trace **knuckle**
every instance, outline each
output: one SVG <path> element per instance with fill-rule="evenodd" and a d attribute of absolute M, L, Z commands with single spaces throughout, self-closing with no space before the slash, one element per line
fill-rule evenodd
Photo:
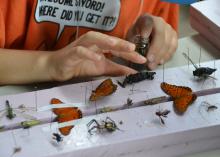
<path fill-rule="evenodd" d="M 90 31 L 88 32 L 83 36 L 86 38 L 90 38 L 95 35 L 95 32 L 94 31 Z"/>

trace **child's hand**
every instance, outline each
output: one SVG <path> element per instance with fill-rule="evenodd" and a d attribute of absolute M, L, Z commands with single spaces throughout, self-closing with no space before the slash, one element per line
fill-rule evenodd
<path fill-rule="evenodd" d="M 146 57 L 147 59 L 147 64 L 149 68 L 153 70 L 154 69 L 159 65 L 157 64 L 162 64 L 164 63 L 171 58 L 175 51 L 176 51 L 178 43 L 177 40 L 177 34 L 175 30 L 160 17 L 152 16 L 153 15 L 144 14 L 138 18 L 136 22 L 129 30 L 127 36 L 128 41 L 133 41 L 135 36 L 140 34 L 141 35 L 146 38 L 149 38 L 151 35 L 151 41 L 150 45 L 149 50 Z"/>
<path fill-rule="evenodd" d="M 136 71 L 132 69 L 122 65 L 117 64 L 108 59 L 104 55 L 104 53 L 110 53 L 113 55 L 133 62 L 142 64 L 146 62 L 146 59 L 134 51 L 135 49 L 135 45 L 127 41 L 100 33 L 96 32 L 89 32 L 82 36 L 77 40 L 70 44 L 64 48 L 50 54 L 49 59 L 49 74 L 53 80 L 63 81 L 69 79 L 73 77 L 92 76 L 107 75 L 125 75 L 133 73 L 136 73 Z"/>

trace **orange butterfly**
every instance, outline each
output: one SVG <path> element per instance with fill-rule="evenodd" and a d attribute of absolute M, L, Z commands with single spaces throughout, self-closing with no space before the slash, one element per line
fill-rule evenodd
<path fill-rule="evenodd" d="M 82 118 L 82 112 L 76 107 L 70 107 L 66 108 L 55 108 L 53 109 L 53 113 L 57 115 L 57 118 L 56 118 L 59 124 L 60 123 L 65 122 L 73 120 Z M 60 133 L 65 136 L 69 135 L 69 134 L 71 130 L 74 126 L 69 126 L 65 127 L 59 128 Z M 58 99 L 54 98 L 51 100 L 51 104 L 55 105 L 58 104 L 62 104 L 63 102 Z"/>
<path fill-rule="evenodd" d="M 167 94 L 171 96 L 174 102 L 174 107 L 177 112 L 177 113 L 182 114 L 187 110 L 188 106 L 192 104 L 196 99 L 197 98 L 196 94 L 193 93 L 191 88 L 182 86 L 180 86 L 172 85 L 164 82 L 160 84 L 163 91 Z"/>
<path fill-rule="evenodd" d="M 113 84 L 112 80 L 111 79 L 107 79 L 105 80 L 97 87 L 95 91 L 92 91 L 92 93 L 89 100 L 91 101 L 95 101 L 99 99 L 104 96 L 107 96 L 115 92 L 117 88 L 117 85 Z"/>

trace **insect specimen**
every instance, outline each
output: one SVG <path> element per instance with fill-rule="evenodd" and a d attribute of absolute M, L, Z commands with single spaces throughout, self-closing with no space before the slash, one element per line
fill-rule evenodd
<path fill-rule="evenodd" d="M 4 109 L 0 111 L 1 115 L 0 114 L 0 119 L 4 117 L 5 116 L 9 119 L 11 120 L 17 116 L 19 115 L 26 119 L 36 119 L 35 117 L 24 112 L 32 111 L 36 111 L 31 107 L 26 107 L 23 105 L 18 106 L 17 108 L 13 108 L 9 102 L 10 101 L 6 100 L 6 109 Z"/>
<path fill-rule="evenodd" d="M 15 147 L 13 150 L 13 154 L 10 156 L 12 157 L 17 153 L 21 152 L 22 148 L 21 150 L 21 147 Z"/>
<path fill-rule="evenodd" d="M 205 110 L 208 112 L 213 111 L 217 109 L 218 109 L 218 107 L 214 105 L 212 105 L 206 101 L 204 101 L 201 103 L 203 107 L 204 105 L 207 109 Z"/>
<path fill-rule="evenodd" d="M 100 109 L 99 113 L 105 113 L 115 111 L 113 108 L 109 107 L 104 107 Z"/>
<path fill-rule="evenodd" d="M 207 107 L 207 112 L 212 111 L 218 109 L 218 107 L 214 105 L 211 105 Z"/>
<path fill-rule="evenodd" d="M 27 129 L 33 126 L 38 125 L 42 122 L 38 120 L 31 120 L 29 121 L 25 121 L 21 122 L 21 126 L 25 129 Z"/>
<path fill-rule="evenodd" d="M 6 117 L 11 120 L 12 119 L 16 117 L 16 115 L 13 111 L 13 109 L 10 104 L 8 100 L 6 100 L 6 103 L 7 113 Z"/>
<path fill-rule="evenodd" d="M 193 72 L 193 76 L 200 77 L 198 78 L 203 78 L 212 77 L 209 75 L 211 75 L 218 69 L 206 67 L 198 67 L 189 57 L 186 53 L 183 53 L 184 57 L 190 61 L 191 62 L 195 69 Z"/>
<path fill-rule="evenodd" d="M 95 101 L 105 96 L 111 95 L 113 93 L 117 90 L 117 85 L 114 84 L 111 79 L 107 79 L 105 80 L 97 87 L 95 91 L 92 91 L 92 93 L 89 99 L 91 101 Z"/>
<path fill-rule="evenodd" d="M 58 133 L 53 133 L 53 139 L 57 141 L 58 143 L 63 141 L 63 137 Z"/>
<path fill-rule="evenodd" d="M 117 81 L 119 85 L 123 88 L 126 88 L 124 87 L 128 84 L 132 84 L 135 83 L 148 79 L 148 80 L 152 80 L 154 79 L 154 75 L 157 73 L 155 72 L 142 71 L 135 74 L 132 74 L 125 77 L 124 81 L 122 83 L 118 81 Z"/>
<path fill-rule="evenodd" d="M 167 97 L 166 96 L 162 96 L 160 97 L 149 99 L 144 101 L 145 105 L 154 105 L 160 103 L 161 103 L 167 100 Z"/>
<path fill-rule="evenodd" d="M 175 110 L 178 114 L 182 114 L 187 110 L 188 106 L 192 104 L 196 99 L 197 98 L 196 94 L 193 93 L 191 88 L 182 86 L 179 86 L 173 85 L 163 82 L 162 84 L 161 82 L 161 87 L 164 92 L 172 97 L 172 99 L 174 102 L 174 108 Z"/>
<path fill-rule="evenodd" d="M 160 121 L 164 126 L 165 124 L 165 120 L 164 122 L 163 118 L 167 118 L 167 116 L 170 112 L 170 110 L 167 110 L 167 109 L 163 111 L 161 110 L 159 110 L 155 112 L 156 116 L 158 116 L 160 120 Z"/>
<path fill-rule="evenodd" d="M 118 124 L 123 125 L 123 121 L 122 120 L 118 122 L 120 123 Z"/>
<path fill-rule="evenodd" d="M 92 119 L 87 125 L 89 134 L 92 135 L 92 131 L 95 130 L 97 130 L 101 132 L 102 131 L 113 132 L 117 130 L 120 130 L 117 126 L 115 122 L 109 117 L 106 117 L 106 119 L 101 121 L 101 123 L 99 123 L 96 119 Z"/>
<path fill-rule="evenodd" d="M 58 115 L 57 116 L 56 119 L 58 122 L 59 123 L 65 122 L 73 120 L 82 118 L 82 113 L 80 109 L 77 108 L 79 107 L 69 107 L 65 108 L 55 108 L 52 110 L 54 114 Z M 72 131 L 70 130 L 75 126 L 69 126 L 65 127 L 59 128 L 60 133 L 65 136 L 70 135 L 68 134 Z M 61 100 L 54 98 L 51 100 L 51 104 L 55 105 L 64 103 Z"/>
<path fill-rule="evenodd" d="M 128 98 L 127 97 L 127 101 L 125 105 L 123 105 L 127 108 L 130 108 L 133 104 L 133 103 L 132 99 Z"/>

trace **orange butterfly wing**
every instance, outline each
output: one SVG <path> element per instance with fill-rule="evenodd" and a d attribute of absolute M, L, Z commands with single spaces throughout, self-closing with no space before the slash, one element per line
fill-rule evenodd
<path fill-rule="evenodd" d="M 190 105 L 196 100 L 197 96 L 194 94 L 190 95 L 187 95 L 183 97 L 178 98 L 174 100 L 174 107 L 177 113 L 182 114 L 186 111 L 189 105 Z"/>
<path fill-rule="evenodd" d="M 53 113 L 57 115 L 57 119 L 58 123 L 60 123 L 70 121 L 75 119 L 79 119 L 82 118 L 82 112 L 76 107 L 70 107 L 66 108 L 57 108 L 53 109 Z M 68 136 L 71 130 L 74 126 L 69 126 L 65 127 L 59 128 L 59 132 L 60 131 L 62 135 L 66 136 L 67 134 Z M 58 104 L 62 104 L 63 102 L 58 99 L 54 98 L 51 100 L 51 104 L 55 105 Z"/>
<path fill-rule="evenodd" d="M 176 98 L 181 97 L 185 95 L 191 94 L 192 92 L 191 88 L 182 86 L 179 86 L 173 85 L 163 82 L 162 84 L 161 82 L 161 87 L 164 92 L 169 95 L 173 98 L 175 99 Z"/>
<path fill-rule="evenodd" d="M 191 88 L 182 86 L 180 86 L 172 85 L 164 82 L 160 84 L 163 91 L 167 94 L 171 96 L 174 102 L 174 107 L 177 113 L 182 114 L 186 111 L 189 105 L 190 105 L 196 100 L 197 96 L 193 93 Z"/>
<path fill-rule="evenodd" d="M 113 84 L 112 80 L 111 79 L 107 79 L 105 80 L 97 87 L 95 91 L 92 91 L 92 93 L 90 97 L 90 101 L 95 101 L 99 99 L 104 96 L 107 96 L 115 92 L 117 88 L 117 85 Z"/>

